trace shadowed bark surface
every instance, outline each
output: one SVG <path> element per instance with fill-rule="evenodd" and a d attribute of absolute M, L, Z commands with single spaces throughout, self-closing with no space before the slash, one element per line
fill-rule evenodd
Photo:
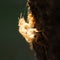
<path fill-rule="evenodd" d="M 60 1 L 58 0 L 29 0 L 28 3 L 29 6 L 27 7 L 30 7 L 30 11 L 31 11 L 35 19 L 35 23 L 36 21 L 35 26 L 38 30 L 44 30 L 42 32 L 38 32 L 37 34 L 38 36 L 37 41 L 34 41 L 33 44 L 33 48 L 35 52 L 37 60 L 60 60 L 59 57 L 60 59 L 60 20 L 59 22 L 60 18 Z"/>

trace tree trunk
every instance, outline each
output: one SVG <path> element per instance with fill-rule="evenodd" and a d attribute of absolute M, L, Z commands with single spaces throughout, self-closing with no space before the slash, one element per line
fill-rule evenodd
<path fill-rule="evenodd" d="M 60 60 L 59 58 L 60 56 L 60 20 L 59 22 L 60 18 L 60 2 L 59 4 L 60 1 L 58 0 L 29 0 L 28 3 L 28 9 L 30 6 L 30 11 L 31 11 L 35 19 L 36 24 L 35 22 L 35 28 L 37 28 L 39 30 L 44 30 L 42 32 L 38 32 L 37 36 L 38 35 L 37 41 L 34 41 L 32 42 L 34 51 L 35 51 L 36 57 L 37 60 Z"/>

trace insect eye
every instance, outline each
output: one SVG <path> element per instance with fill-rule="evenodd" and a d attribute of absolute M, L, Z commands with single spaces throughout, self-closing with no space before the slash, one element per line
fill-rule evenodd
<path fill-rule="evenodd" d="M 25 26 L 25 29 L 28 29 L 28 26 Z"/>
<path fill-rule="evenodd" d="M 38 35 L 33 36 L 36 38 L 37 36 Z"/>
<path fill-rule="evenodd" d="M 27 29 L 27 27 L 24 28 Z"/>

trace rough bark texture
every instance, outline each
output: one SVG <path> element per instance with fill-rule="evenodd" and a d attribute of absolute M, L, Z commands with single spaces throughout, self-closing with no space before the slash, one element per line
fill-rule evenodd
<path fill-rule="evenodd" d="M 33 48 L 36 54 L 36 56 L 37 60 L 60 60 L 59 57 L 60 59 L 60 20 L 59 22 L 60 18 L 60 1 L 58 0 L 29 0 L 28 3 L 29 6 L 27 7 L 30 7 L 30 11 L 31 11 L 35 19 L 36 25 L 35 23 L 35 27 L 39 30 L 45 30 L 43 31 L 39 33 L 38 32 L 38 37 L 36 43 L 34 40 L 33 44 Z"/>

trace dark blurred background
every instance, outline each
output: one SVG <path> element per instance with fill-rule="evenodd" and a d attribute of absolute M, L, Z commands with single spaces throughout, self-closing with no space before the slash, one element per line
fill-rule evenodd
<path fill-rule="evenodd" d="M 26 0 L 0 0 L 0 60 L 34 60 L 33 53 L 32 52 L 29 48 L 29 46 L 23 37 L 19 34 L 18 29 L 18 25 L 17 27 L 18 23 L 18 18 L 21 12 L 25 14 L 23 14 L 26 18 L 26 10 L 27 12 L 26 5 Z"/>

